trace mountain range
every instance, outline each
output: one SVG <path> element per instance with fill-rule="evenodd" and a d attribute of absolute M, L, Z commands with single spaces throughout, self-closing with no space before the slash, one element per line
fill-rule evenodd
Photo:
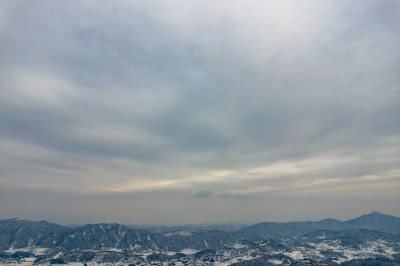
<path fill-rule="evenodd" d="M 386 260 L 394 265 L 400 264 L 400 217 L 374 212 L 348 221 L 329 219 L 311 222 L 265 222 L 245 227 L 234 231 L 214 230 L 181 230 L 177 227 L 164 228 L 162 234 L 119 224 L 91 224 L 75 227 L 62 226 L 44 221 L 35 222 L 17 219 L 0 220 L 0 263 L 57 264 L 77 262 L 84 263 L 111 263 L 141 265 L 155 265 L 164 263 L 210 265 L 261 265 L 276 264 L 309 263 L 331 265 L 358 263 L 363 259 L 368 259 L 373 263 L 377 260 Z"/>

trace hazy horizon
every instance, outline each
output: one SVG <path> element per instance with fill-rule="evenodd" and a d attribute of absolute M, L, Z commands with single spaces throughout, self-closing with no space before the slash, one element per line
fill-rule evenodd
<path fill-rule="evenodd" d="M 57 223 L 95 223 L 150 224 L 255 223 L 265 221 L 297 221 L 330 218 L 345 220 L 375 211 L 400 217 L 400 2 L 395 0 L 381 1 L 310 0 L 306 1 L 133 1 L 17 1 L 5 0 L 0 6 L 0 219 L 16 217 L 29 220 L 45 220 Z"/>
<path fill-rule="evenodd" d="M 285 223 L 286 222 L 290 223 L 291 222 L 318 222 L 327 219 L 331 219 L 340 221 L 345 222 L 364 216 L 371 215 L 377 213 L 381 215 L 386 215 L 394 217 L 400 218 L 394 215 L 388 213 L 384 213 L 377 211 L 372 211 L 374 212 L 361 214 L 360 216 L 352 217 L 348 219 L 339 219 L 332 217 L 326 217 L 321 219 L 309 220 L 311 219 L 301 220 L 292 220 L 282 221 L 270 220 L 260 221 L 252 223 L 227 222 L 215 223 L 211 222 L 207 223 L 191 223 L 181 224 L 177 223 L 173 224 L 159 224 L 155 223 L 137 224 L 121 223 L 116 221 L 110 222 L 105 223 L 100 221 L 96 222 L 88 223 L 70 223 L 66 222 L 62 223 L 58 223 L 53 221 L 43 220 L 37 220 L 21 219 L 17 217 L 2 219 L 0 220 L 19 220 L 36 222 L 40 222 L 44 221 L 50 223 L 58 224 L 64 226 L 71 227 L 75 227 L 84 226 L 90 224 L 122 224 L 122 225 L 135 228 L 135 227 L 140 228 L 163 227 L 181 227 L 190 226 L 199 227 L 206 226 L 204 227 L 211 226 L 235 226 L 240 228 L 253 225 L 258 223 L 269 222 Z"/>

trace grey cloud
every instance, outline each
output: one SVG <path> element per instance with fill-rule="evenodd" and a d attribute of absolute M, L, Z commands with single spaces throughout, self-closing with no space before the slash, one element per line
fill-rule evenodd
<path fill-rule="evenodd" d="M 200 198 L 207 198 L 214 195 L 215 194 L 211 191 L 207 190 L 203 190 L 198 192 L 195 194 L 195 197 Z"/>
<path fill-rule="evenodd" d="M 379 174 L 398 169 L 400 125 L 399 54 L 400 38 L 397 32 L 400 11 L 397 1 L 350 3 L 346 1 L 311 2 L 301 5 L 292 0 L 287 3 L 234 1 L 228 5 L 224 3 L 185 3 L 178 1 L 163 3 L 74 1 L 61 5 L 52 1 L 26 2 L 7 1 L 0 8 L 0 69 L 3 74 L 0 79 L 0 156 L 2 160 L 0 183 L 17 189 L 62 189 L 72 191 L 91 184 L 101 194 L 104 187 L 133 189 L 141 186 L 146 193 L 135 190 L 132 194 L 148 195 L 174 190 L 181 191 L 180 197 L 191 200 L 184 210 L 197 205 L 196 200 L 217 201 L 245 197 L 260 199 L 285 192 L 254 192 L 259 187 L 286 187 L 299 180 L 310 184 L 317 180 L 342 179 L 365 185 L 370 183 L 356 177 Z M 299 174 L 252 174 L 252 169 L 266 167 L 284 162 L 294 166 L 299 161 L 320 158 L 344 158 L 353 156 L 359 160 L 340 163 Z M 217 175 L 226 171 L 233 172 L 225 178 Z M 26 149 L 27 154 L 17 153 L 15 149 Z M 165 192 L 165 199 L 172 198 L 171 193 Z"/>

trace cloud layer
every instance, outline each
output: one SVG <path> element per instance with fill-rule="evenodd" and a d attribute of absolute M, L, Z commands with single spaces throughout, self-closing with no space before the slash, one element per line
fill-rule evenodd
<path fill-rule="evenodd" d="M 326 216 L 349 217 L 375 208 L 398 215 L 400 180 L 400 36 L 400 7 L 397 1 L 366 1 L 354 3 L 346 1 L 309 1 L 300 4 L 296 1 L 219 1 L 154 1 L 150 2 L 72 1 L 62 3 L 43 1 L 6 1 L 0 8 L 0 206 L 1 219 L 13 216 L 34 219 L 50 219 L 61 222 L 115 221 L 131 223 L 223 222 L 317 218 Z"/>

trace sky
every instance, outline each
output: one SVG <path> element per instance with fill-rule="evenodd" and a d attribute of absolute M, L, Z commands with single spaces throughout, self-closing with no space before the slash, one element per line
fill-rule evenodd
<path fill-rule="evenodd" d="M 346 220 L 375 210 L 400 217 L 400 1 L 297 0 L 273 1 L 206 0 L 136 1 L 86 0 L 82 1 L 24 0 L 19 1 L 5 0 L 0 3 L 0 219 L 16 217 L 24 219 L 68 223 L 116 222 L 128 224 L 251 223 L 270 221 L 316 220 L 329 217 Z"/>

